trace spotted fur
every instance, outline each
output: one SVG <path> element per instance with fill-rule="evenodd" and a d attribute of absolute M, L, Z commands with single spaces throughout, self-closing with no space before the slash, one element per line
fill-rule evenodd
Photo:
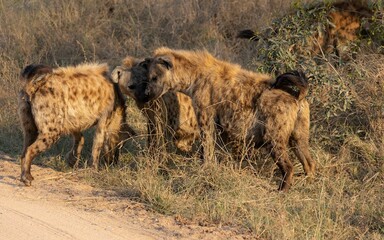
<path fill-rule="evenodd" d="M 280 190 L 288 190 L 292 182 L 293 174 L 293 166 L 288 154 L 288 148 L 291 147 L 302 164 L 307 175 L 312 177 L 315 170 L 315 164 L 309 153 L 309 105 L 304 97 L 307 92 L 308 84 L 304 84 L 298 95 L 294 96 L 283 88 L 281 84 L 287 81 L 293 84 L 305 83 L 307 79 L 301 80 L 306 77 L 298 72 L 288 73 L 279 77 L 279 84 L 273 85 L 276 81 L 268 75 L 248 71 L 243 69 L 238 65 L 222 61 L 214 57 L 206 51 L 196 51 L 174 50 L 167 48 L 160 48 L 155 51 L 148 68 L 148 79 L 145 83 L 145 88 L 140 90 L 138 94 L 143 98 L 155 99 L 170 91 L 179 91 L 191 96 L 199 127 L 202 144 L 202 157 L 208 162 L 214 159 L 214 150 L 216 138 L 215 130 L 220 129 L 222 134 L 231 142 L 238 144 L 252 145 L 256 147 L 267 146 L 270 150 L 282 173 L 283 179 Z"/>
<path fill-rule="evenodd" d="M 108 66 L 104 64 L 84 64 L 74 67 L 72 66 L 52 69 L 51 67 L 42 65 L 29 65 L 21 72 L 21 79 L 26 83 L 19 93 L 18 104 L 19 115 L 24 134 L 24 147 L 21 159 L 21 180 L 26 186 L 30 185 L 33 178 L 30 171 L 32 161 L 38 154 L 43 152 L 58 140 L 61 135 L 71 134 L 74 140 L 72 149 L 67 155 L 67 161 L 72 166 L 76 165 L 84 143 L 83 131 L 96 124 L 97 126 L 93 145 L 91 166 L 97 170 L 101 149 L 104 145 L 108 161 L 117 160 L 118 156 L 117 144 L 123 136 L 136 134 L 125 122 L 125 108 L 123 96 L 119 91 L 118 86 L 111 81 L 108 74 Z"/>

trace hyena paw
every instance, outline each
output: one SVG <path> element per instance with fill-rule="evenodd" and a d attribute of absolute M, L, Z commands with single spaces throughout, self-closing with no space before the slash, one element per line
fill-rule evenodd
<path fill-rule="evenodd" d="M 26 185 L 24 186 L 31 186 L 31 182 L 34 180 L 33 176 L 29 173 L 25 173 L 27 174 L 22 174 L 20 180 L 22 182 Z"/>

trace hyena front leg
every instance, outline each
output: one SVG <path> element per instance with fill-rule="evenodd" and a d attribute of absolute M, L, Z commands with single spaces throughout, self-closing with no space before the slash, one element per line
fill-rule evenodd
<path fill-rule="evenodd" d="M 215 137 L 214 116 L 214 112 L 212 108 L 200 108 L 196 107 L 195 110 L 198 124 L 200 128 L 201 145 L 200 148 L 200 156 L 205 162 L 209 163 L 214 161 L 214 151 L 216 138 Z"/>
<path fill-rule="evenodd" d="M 115 164 L 118 162 L 120 151 L 125 140 L 132 136 L 136 134 L 132 128 L 125 122 L 125 111 L 121 112 L 116 111 L 111 117 L 111 119 L 107 122 L 109 122 L 106 127 L 106 136 L 104 142 L 104 152 L 106 164 L 110 165 Z"/>
<path fill-rule="evenodd" d="M 108 120 L 106 115 L 99 119 L 96 129 L 93 143 L 92 152 L 92 160 L 88 161 L 88 165 L 97 171 L 99 166 L 99 162 L 101 150 L 105 141 L 107 124 L 107 120 Z"/>
<path fill-rule="evenodd" d="M 105 140 L 103 145 L 104 151 L 105 164 L 108 165 L 116 164 L 118 161 L 119 156 L 120 154 L 118 146 L 119 142 L 119 136 L 117 131 L 117 133 L 107 131 L 109 132 L 105 134 L 108 135 Z"/>
<path fill-rule="evenodd" d="M 76 167 L 80 158 L 81 153 L 84 143 L 84 138 L 82 133 L 81 132 L 77 132 L 72 134 L 73 144 L 72 148 L 66 155 L 66 160 L 69 166 L 72 167 Z"/>
<path fill-rule="evenodd" d="M 162 113 L 163 110 L 160 105 L 161 104 L 160 100 L 157 100 L 149 104 L 147 107 L 149 108 L 142 109 L 148 121 L 147 124 L 148 134 L 148 138 L 147 143 L 148 147 L 151 151 L 156 150 L 156 151 L 163 150 L 165 151 L 165 129 L 166 123 L 162 117 L 163 111 Z"/>

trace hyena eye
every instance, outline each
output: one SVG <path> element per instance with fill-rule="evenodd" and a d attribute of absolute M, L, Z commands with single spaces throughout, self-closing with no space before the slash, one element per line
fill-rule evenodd
<path fill-rule="evenodd" d="M 158 80 L 157 76 L 153 77 L 151 79 L 152 82 L 156 82 Z"/>

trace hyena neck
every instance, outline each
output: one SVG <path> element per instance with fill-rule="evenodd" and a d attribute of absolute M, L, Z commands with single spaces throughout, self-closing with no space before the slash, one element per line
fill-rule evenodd
<path fill-rule="evenodd" d="M 170 90 L 182 92 L 188 94 L 189 90 L 195 83 L 201 76 L 201 68 L 205 65 L 203 59 L 212 58 L 209 53 L 202 51 L 194 51 L 174 50 L 166 48 L 161 48 L 156 51 L 156 55 L 162 57 L 160 56 L 165 56 L 173 60 L 172 63 L 172 77 L 169 79 L 168 86 Z"/>
<path fill-rule="evenodd" d="M 190 90 L 196 82 L 197 78 L 196 74 L 193 72 L 197 71 L 190 68 L 178 68 L 174 70 L 173 77 L 173 81 L 170 82 L 170 86 L 171 90 L 181 92 L 185 94 L 189 95 Z M 191 67 L 195 69 L 198 68 L 196 67 L 198 66 Z"/>

